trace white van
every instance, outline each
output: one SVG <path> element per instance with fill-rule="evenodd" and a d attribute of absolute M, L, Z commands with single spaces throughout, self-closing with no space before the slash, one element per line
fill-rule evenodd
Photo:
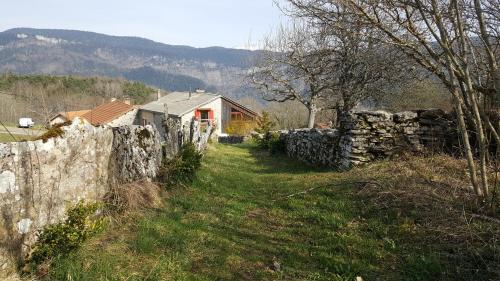
<path fill-rule="evenodd" d="M 33 121 L 31 118 L 20 118 L 19 121 L 18 126 L 21 128 L 28 128 L 33 127 L 35 123 Z"/>

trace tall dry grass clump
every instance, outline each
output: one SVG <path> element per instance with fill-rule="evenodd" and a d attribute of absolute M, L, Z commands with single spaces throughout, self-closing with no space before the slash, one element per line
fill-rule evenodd
<path fill-rule="evenodd" d="M 107 208 L 111 214 L 118 214 L 160 207 L 162 203 L 162 188 L 156 184 L 145 180 L 143 180 L 127 184 L 117 185 L 111 188 L 104 199 L 108 207 Z"/>

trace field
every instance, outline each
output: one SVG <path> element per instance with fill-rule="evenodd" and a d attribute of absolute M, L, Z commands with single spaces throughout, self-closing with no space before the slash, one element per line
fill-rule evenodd
<path fill-rule="evenodd" d="M 0 143 L 7 142 L 13 142 L 16 140 L 13 140 L 12 136 L 6 133 L 4 133 L 0 132 Z M 20 135 L 13 135 L 16 139 L 18 141 L 23 140 L 27 140 L 25 139 L 30 138 L 30 136 Z"/>
<path fill-rule="evenodd" d="M 386 161 L 340 173 L 307 166 L 282 156 L 271 156 L 266 152 L 247 144 L 234 146 L 216 145 L 210 147 L 194 182 L 187 187 L 167 188 L 163 207 L 111 220 L 107 229 L 68 257 L 55 258 L 48 280 L 352 280 L 359 276 L 366 280 L 497 280 L 500 276 L 500 256 L 499 252 L 500 224 L 494 217 L 480 213 L 482 205 L 473 201 L 470 192 L 462 189 L 467 183 L 463 162 L 447 156 L 437 155 L 422 157 L 407 156 L 391 161 Z"/>

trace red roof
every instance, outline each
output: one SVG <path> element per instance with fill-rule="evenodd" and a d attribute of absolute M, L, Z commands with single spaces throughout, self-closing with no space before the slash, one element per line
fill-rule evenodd
<path fill-rule="evenodd" d="M 110 122 L 128 112 L 134 108 L 132 105 L 127 104 L 120 101 L 114 101 L 107 103 L 103 104 L 86 113 L 82 117 L 89 121 L 93 126 L 103 125 Z"/>

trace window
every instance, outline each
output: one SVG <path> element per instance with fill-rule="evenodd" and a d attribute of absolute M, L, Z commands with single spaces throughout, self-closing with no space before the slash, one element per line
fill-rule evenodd
<path fill-rule="evenodd" d="M 200 110 L 200 116 L 201 120 L 206 120 L 210 119 L 209 116 L 209 110 Z"/>
<path fill-rule="evenodd" d="M 239 110 L 235 108 L 231 108 L 231 120 L 234 121 L 239 121 L 244 120 L 244 118 L 243 113 L 239 111 Z"/>
<path fill-rule="evenodd" d="M 196 119 L 197 119 L 201 121 L 213 121 L 214 119 L 214 111 L 210 109 L 198 109 L 200 110 L 196 110 L 195 115 Z"/>

